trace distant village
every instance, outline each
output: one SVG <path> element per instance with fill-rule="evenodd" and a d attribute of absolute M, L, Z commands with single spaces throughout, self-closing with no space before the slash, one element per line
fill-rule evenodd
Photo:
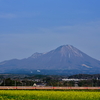
<path fill-rule="evenodd" d="M 100 86 L 100 74 L 91 75 L 85 74 L 81 74 L 69 76 L 65 76 L 53 75 L 25 75 L 9 74 L 1 74 L 0 77 L 0 86 L 32 86 L 36 87 L 47 86 L 56 86 L 61 87 L 65 86 L 72 87 L 72 86 L 75 87 L 84 87 L 82 86 L 87 87 L 95 87 Z"/>

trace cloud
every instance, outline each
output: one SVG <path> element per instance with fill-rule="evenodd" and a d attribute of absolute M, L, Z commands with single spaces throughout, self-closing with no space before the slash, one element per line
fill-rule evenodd
<path fill-rule="evenodd" d="M 15 18 L 18 17 L 14 14 L 10 13 L 2 13 L 4 14 L 0 14 L 0 18 Z"/>
<path fill-rule="evenodd" d="M 9 18 L 7 19 L 12 18 L 28 18 L 38 16 L 41 14 L 38 12 L 19 12 L 17 13 L 2 13 L 0 14 L 0 18 L 7 18 L 5 19 Z"/>
<path fill-rule="evenodd" d="M 96 21 L 92 22 L 84 23 L 72 25 L 60 26 L 56 27 L 42 28 L 37 29 L 42 33 L 46 33 L 57 34 L 55 33 L 60 34 L 96 34 L 100 33 L 100 21 Z"/>

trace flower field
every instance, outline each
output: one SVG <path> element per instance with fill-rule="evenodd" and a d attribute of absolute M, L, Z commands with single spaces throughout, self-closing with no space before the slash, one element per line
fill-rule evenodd
<path fill-rule="evenodd" d="M 38 90 L 32 90 L 34 91 L 30 90 L 0 90 L 0 100 L 100 100 L 100 92 L 96 91 L 98 92 L 94 91 L 54 91 L 40 90 L 42 91 Z"/>

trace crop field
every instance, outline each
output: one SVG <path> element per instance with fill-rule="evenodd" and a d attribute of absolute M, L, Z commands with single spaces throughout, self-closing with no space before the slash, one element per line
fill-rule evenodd
<path fill-rule="evenodd" d="M 59 91 L 61 90 L 57 91 L 59 90 L 54 91 L 52 90 L 53 91 L 47 90 L 0 90 L 0 100 L 100 100 L 100 92 L 98 91 L 83 91 L 85 90 L 81 91 Z"/>

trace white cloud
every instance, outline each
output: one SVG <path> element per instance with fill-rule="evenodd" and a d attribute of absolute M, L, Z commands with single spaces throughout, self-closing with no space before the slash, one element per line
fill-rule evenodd
<path fill-rule="evenodd" d="M 0 14 L 0 18 L 15 18 L 18 17 L 14 14 L 10 13 L 2 13 L 4 14 Z"/>
<path fill-rule="evenodd" d="M 12 18 L 20 18 L 29 17 L 27 18 L 38 16 L 41 14 L 38 12 L 19 12 L 17 13 L 0 13 L 0 18 L 9 18 L 7 19 Z"/>
<path fill-rule="evenodd" d="M 94 22 L 84 23 L 76 25 L 63 26 L 55 27 L 49 29 L 45 29 L 45 31 L 52 31 L 54 33 L 59 33 L 63 34 L 61 33 L 72 34 L 91 34 L 95 33 L 96 34 L 100 33 L 100 21 L 96 21 Z"/>

